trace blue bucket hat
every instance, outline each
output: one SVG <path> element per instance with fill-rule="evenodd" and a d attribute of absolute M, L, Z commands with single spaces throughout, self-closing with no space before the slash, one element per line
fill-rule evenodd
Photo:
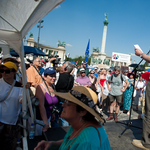
<path fill-rule="evenodd" d="M 47 68 L 46 68 L 44 72 L 44 75 L 48 74 L 46 75 L 50 75 L 57 72 L 51 67 Z"/>

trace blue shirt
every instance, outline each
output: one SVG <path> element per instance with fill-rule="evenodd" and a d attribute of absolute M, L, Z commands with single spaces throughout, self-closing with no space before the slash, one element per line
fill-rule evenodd
<path fill-rule="evenodd" d="M 41 76 L 42 75 L 44 71 L 44 69 L 45 68 L 41 67 L 39 68 L 40 72 Z"/>
<path fill-rule="evenodd" d="M 98 78 L 98 72 L 93 75 Z"/>
<path fill-rule="evenodd" d="M 91 127 L 86 127 L 86 128 L 82 130 L 78 136 L 72 139 L 69 139 L 69 136 L 72 134 L 73 130 L 72 126 L 71 126 L 64 138 L 63 142 L 60 147 L 59 150 L 66 150 L 69 146 L 70 144 L 71 146 L 69 150 L 111 150 L 110 145 L 105 129 L 102 127 L 97 128 L 99 131 L 101 138 L 101 148 L 100 145 L 100 141 L 99 137 L 98 132 L 95 128 L 90 126 Z M 73 140 L 74 142 L 72 145 Z M 75 142 L 74 140 L 75 138 Z"/>

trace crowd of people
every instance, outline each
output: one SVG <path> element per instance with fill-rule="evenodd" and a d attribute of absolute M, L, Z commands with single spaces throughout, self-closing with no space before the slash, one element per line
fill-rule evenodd
<path fill-rule="evenodd" d="M 30 90 L 30 97 L 36 97 L 39 99 L 39 103 L 36 109 L 36 122 L 45 124 L 42 126 L 37 124 L 35 125 L 36 135 L 42 135 L 42 132 L 46 132 L 50 127 L 67 126 L 72 125 L 64 138 L 65 139 L 55 142 L 40 142 L 35 149 L 36 150 L 40 149 L 40 147 L 57 147 L 57 149 L 86 149 L 86 147 L 92 149 L 110 149 L 109 141 L 106 133 L 102 126 L 99 122 L 103 122 L 102 113 L 106 112 L 107 116 L 106 121 L 113 120 L 118 121 L 118 115 L 121 106 L 123 110 L 129 116 L 133 96 L 134 98 L 134 103 L 136 106 L 134 111 L 138 111 L 138 106 L 141 101 L 143 106 L 142 113 L 143 115 L 145 112 L 145 94 L 147 81 L 142 78 L 142 73 L 135 77 L 134 72 L 129 72 L 129 70 L 121 70 L 121 67 L 115 65 L 114 70 L 103 68 L 93 67 L 95 68 L 87 68 L 87 64 L 84 60 L 81 66 L 77 65 L 77 66 L 68 61 L 65 62 L 61 65 L 50 63 L 57 58 L 51 58 L 47 63 L 39 57 L 33 57 L 33 60 L 29 62 L 25 59 L 26 66 L 27 82 L 26 88 Z M 0 57 L 0 93 L 1 91 L 0 100 L 0 138 L 2 146 L 8 149 L 15 149 L 15 144 L 19 135 L 19 128 L 16 124 L 21 121 L 19 115 L 21 111 L 22 95 L 22 79 L 20 62 L 15 58 L 8 57 L 4 59 Z M 29 116 L 29 127 L 32 119 Z"/>

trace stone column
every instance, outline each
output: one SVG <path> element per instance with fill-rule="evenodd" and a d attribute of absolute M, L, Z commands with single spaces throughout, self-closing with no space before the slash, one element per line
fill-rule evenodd
<path fill-rule="evenodd" d="M 102 41 L 101 50 L 100 55 L 100 59 L 102 60 L 102 64 L 103 62 L 106 57 L 105 49 L 106 41 L 107 29 L 108 21 L 106 20 L 105 19 L 104 24 L 103 34 Z"/>

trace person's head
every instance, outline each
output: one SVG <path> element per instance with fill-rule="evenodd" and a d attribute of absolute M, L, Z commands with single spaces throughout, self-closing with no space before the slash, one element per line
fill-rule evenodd
<path fill-rule="evenodd" d="M 54 84 L 56 79 L 56 71 L 51 67 L 47 68 L 44 70 L 44 80 L 50 85 Z"/>
<path fill-rule="evenodd" d="M 104 68 L 102 71 L 103 75 L 107 75 L 107 70 Z"/>
<path fill-rule="evenodd" d="M 132 72 L 131 72 L 127 74 L 127 77 L 130 79 L 134 79 L 135 74 Z"/>
<path fill-rule="evenodd" d="M 83 68 L 87 68 L 86 67 L 87 62 L 85 61 L 83 61 L 82 64 Z"/>
<path fill-rule="evenodd" d="M 114 73 L 116 76 L 120 74 L 120 70 L 121 70 L 120 66 L 115 66 L 114 69 Z"/>
<path fill-rule="evenodd" d="M 100 69 L 98 72 L 99 77 L 100 76 L 102 71 Z"/>
<path fill-rule="evenodd" d="M 62 66 L 57 66 L 55 70 L 56 70 L 56 72 L 62 73 L 63 71 L 63 70 Z"/>
<path fill-rule="evenodd" d="M 3 75 L 1 76 L 5 79 L 4 80 L 8 81 L 6 80 L 13 80 L 15 77 L 17 71 L 17 67 L 15 63 L 9 61 L 7 62 L 2 65 L 0 65 L 0 73 Z"/>
<path fill-rule="evenodd" d="M 68 61 L 66 61 L 62 66 L 63 73 L 64 72 L 71 73 L 74 68 L 74 65 Z"/>
<path fill-rule="evenodd" d="M 139 81 L 143 81 L 142 75 L 139 75 Z"/>
<path fill-rule="evenodd" d="M 40 68 L 42 64 L 42 63 L 39 57 L 34 57 L 33 60 L 33 65 L 38 68 Z"/>
<path fill-rule="evenodd" d="M 94 91 L 89 88 L 82 86 L 76 86 L 72 88 L 72 90 L 67 93 L 54 92 L 56 93 L 54 94 L 60 97 L 65 99 L 65 103 L 63 105 L 63 110 L 61 114 L 62 119 L 63 118 L 71 124 L 72 122 L 76 120 L 77 124 L 80 121 L 87 121 L 85 122 L 92 121 L 103 121 L 101 117 L 102 116 L 99 110 L 97 103 L 97 95 Z"/>
<path fill-rule="evenodd" d="M 96 67 L 94 68 L 95 72 L 96 73 L 97 73 L 98 67 Z"/>
<path fill-rule="evenodd" d="M 19 64 L 21 63 L 14 58 L 10 57 L 7 58 L 3 59 L 3 63 L 9 62 L 13 62 L 17 67 L 18 70 L 19 66 Z"/>
<path fill-rule="evenodd" d="M 89 74 L 90 74 L 91 77 L 94 77 L 95 71 L 93 70 L 91 70 Z"/>
<path fill-rule="evenodd" d="M 77 65 L 77 69 L 79 69 L 81 66 L 82 65 Z"/>
<path fill-rule="evenodd" d="M 124 70 L 123 73 L 126 77 L 128 73 L 128 70 Z"/>
<path fill-rule="evenodd" d="M 80 72 L 81 77 L 82 77 L 86 76 L 86 72 L 84 68 L 82 68 L 81 67 Z"/>

